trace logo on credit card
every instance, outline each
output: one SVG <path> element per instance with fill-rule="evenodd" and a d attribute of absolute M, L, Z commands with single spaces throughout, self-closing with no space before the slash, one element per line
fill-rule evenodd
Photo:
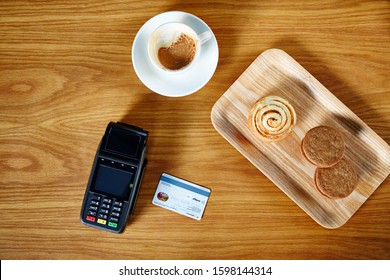
<path fill-rule="evenodd" d="M 167 194 L 163 192 L 159 192 L 157 195 L 157 198 L 162 201 L 167 201 L 169 198 L 168 194 Z"/>

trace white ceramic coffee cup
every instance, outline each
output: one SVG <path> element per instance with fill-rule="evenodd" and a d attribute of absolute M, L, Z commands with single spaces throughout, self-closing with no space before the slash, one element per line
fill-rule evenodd
<path fill-rule="evenodd" d="M 201 50 L 201 45 L 209 40 L 212 36 L 210 32 L 208 31 L 198 34 L 190 27 L 186 24 L 174 22 L 169 22 L 171 23 L 166 23 L 156 28 L 152 33 L 148 41 L 148 55 L 150 60 L 155 67 L 161 71 L 165 73 L 176 74 L 182 73 L 190 68 L 195 64 L 199 57 Z M 158 53 L 160 48 L 168 48 L 178 40 L 183 33 L 193 39 L 195 43 L 195 53 L 193 59 L 186 65 L 178 69 L 173 70 L 165 67 L 159 60 Z"/>

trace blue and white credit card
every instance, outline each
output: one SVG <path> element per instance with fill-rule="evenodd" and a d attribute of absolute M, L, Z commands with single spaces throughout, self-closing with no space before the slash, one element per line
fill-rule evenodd
<path fill-rule="evenodd" d="M 161 177 L 152 202 L 153 204 L 170 210 L 197 220 L 201 220 L 210 194 L 210 189 L 204 187 L 187 181 L 165 173 L 162 173 Z"/>

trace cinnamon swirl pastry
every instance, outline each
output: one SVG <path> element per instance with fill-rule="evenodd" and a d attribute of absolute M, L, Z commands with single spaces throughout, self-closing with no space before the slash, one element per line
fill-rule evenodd
<path fill-rule="evenodd" d="M 281 97 L 277 96 L 265 96 L 257 101 L 251 110 L 249 116 L 249 127 L 253 133 L 257 135 L 262 141 L 278 141 L 283 139 L 291 133 L 293 127 L 296 123 L 296 114 L 294 109 L 288 101 Z"/>

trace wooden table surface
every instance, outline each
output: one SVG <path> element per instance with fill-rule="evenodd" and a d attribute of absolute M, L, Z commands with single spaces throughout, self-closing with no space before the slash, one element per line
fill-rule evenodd
<path fill-rule="evenodd" d="M 72 1 L 13 1 L 0 1 L 0 255 L 1 259 L 390 259 L 390 178 L 386 179 L 367 201 L 343 227 L 333 230 L 325 229 L 316 223 L 267 178 L 215 131 L 210 119 L 211 107 L 259 54 L 270 47 L 284 49 L 389 144 L 390 138 L 390 1 Z M 132 66 L 131 49 L 136 33 L 147 20 L 160 13 L 174 10 L 184 11 L 202 18 L 214 30 L 219 46 L 219 64 L 213 77 L 200 91 L 186 97 L 170 98 L 153 93 L 140 82 Z M 150 132 L 148 162 L 135 212 L 123 234 L 117 235 L 82 225 L 79 219 L 81 205 L 96 149 L 109 121 L 121 121 L 140 126 Z M 152 198 L 162 171 L 210 187 L 212 192 L 203 220 L 196 221 L 153 205 Z"/>

